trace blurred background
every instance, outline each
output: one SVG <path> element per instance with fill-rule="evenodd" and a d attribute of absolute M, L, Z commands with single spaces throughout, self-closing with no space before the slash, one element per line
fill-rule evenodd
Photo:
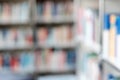
<path fill-rule="evenodd" d="M 120 11 L 119 6 L 120 0 L 0 0 L 0 80 L 120 80 L 120 56 L 119 52 L 120 41 L 119 36 L 120 38 L 120 17 L 119 15 Z"/>

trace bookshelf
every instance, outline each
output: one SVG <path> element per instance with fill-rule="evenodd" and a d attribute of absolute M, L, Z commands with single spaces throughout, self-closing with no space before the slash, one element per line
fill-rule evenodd
<path fill-rule="evenodd" d="M 100 2 L 104 4 L 104 5 L 101 10 L 103 10 L 101 12 L 102 18 L 103 16 L 101 23 L 103 27 L 103 48 L 106 46 L 107 48 L 105 49 L 109 49 L 107 50 L 105 50 L 103 49 L 103 56 L 102 56 L 105 61 L 107 61 L 113 65 L 117 67 L 118 67 L 119 64 L 116 63 L 118 62 L 114 59 L 112 57 L 117 58 L 113 55 L 117 54 L 115 52 L 111 54 L 114 54 L 112 55 L 111 55 L 111 58 L 109 52 L 106 51 L 110 50 L 109 47 L 107 47 L 107 42 L 105 45 L 105 39 L 104 41 L 105 37 L 105 32 L 106 30 L 107 32 L 107 27 L 110 27 L 111 24 L 111 23 L 112 22 L 108 21 L 112 19 L 112 15 L 115 15 L 117 18 L 117 14 L 119 14 L 120 13 L 118 9 L 117 11 L 118 8 L 116 8 L 120 5 L 118 4 L 119 0 L 113 1 L 114 0 L 109 1 L 107 0 L 103 0 Z M 113 31 L 113 37 L 115 37 L 116 33 L 115 35 Z M 111 35 L 111 33 L 106 33 L 106 34 Z M 114 44 L 113 42 L 113 46 L 117 46 Z M 108 43 L 109 46 L 112 44 Z M 111 5 L 113 6 L 108 6 Z M 110 28 L 108 30 L 109 31 Z"/>
<path fill-rule="evenodd" d="M 99 21 L 99 0 L 79 0 L 75 3 L 77 4 L 77 9 L 76 11 L 78 19 L 77 23 L 77 27 L 76 27 L 78 32 L 76 37 L 76 41 L 80 42 L 82 46 L 81 47 L 79 51 L 77 51 L 82 53 L 78 54 L 80 58 L 79 59 L 79 63 L 78 61 L 80 67 L 78 72 L 79 78 L 79 80 L 99 80 L 99 79 L 101 80 L 100 77 L 98 78 L 100 70 L 98 69 L 99 57 L 101 49 L 100 38 L 101 33 L 100 33 L 101 31 Z M 94 65 L 94 70 L 92 70 L 93 68 L 92 64 L 96 65 L 95 67 Z M 88 62 L 90 61 L 89 60 L 94 62 L 92 63 L 93 62 Z M 91 74 L 91 72 L 93 73 L 95 74 Z M 91 65 L 92 67 L 88 66 Z M 93 59 L 94 57 L 94 61 Z M 92 24 L 93 23 L 95 24 Z"/>
<path fill-rule="evenodd" d="M 95 30 L 98 35 L 94 35 L 94 41 L 92 37 L 94 33 L 92 32 L 93 34 L 88 35 L 88 33 L 84 34 L 82 34 L 76 33 L 79 25 L 79 20 L 77 15 L 80 14 L 76 11 L 81 11 L 77 8 L 83 7 L 88 8 L 92 8 L 94 13 L 95 11 L 96 13 L 98 9 L 98 5 L 97 5 L 93 2 L 98 0 L 91 0 L 93 1 L 85 0 L 81 0 L 79 3 L 79 0 L 19 0 L 21 1 L 15 0 L 0 0 L 0 43 L 5 43 L 1 45 L 0 46 L 0 69 L 4 68 L 5 66 L 4 70 L 0 71 L 0 72 L 5 73 L 13 72 L 14 73 L 29 74 L 33 74 L 37 79 L 39 76 L 54 75 L 62 75 L 71 74 L 77 76 L 79 76 L 80 70 L 79 65 L 80 67 L 81 55 L 83 53 L 89 52 L 91 53 L 93 52 L 98 55 L 100 51 L 101 47 L 99 43 L 100 41 L 99 36 L 100 32 L 98 28 L 94 28 L 97 30 Z M 3 10 L 4 6 L 6 7 L 5 12 Z M 2 14 L 6 13 L 7 18 Z M 89 37 L 91 39 L 89 43 L 88 41 Z M 83 1 L 83 5 L 81 5 L 81 1 Z M 91 2 L 90 3 L 89 6 L 87 1 Z M 99 19 L 93 18 L 96 19 L 95 21 L 99 21 L 98 20 Z M 17 9 L 12 9 L 16 7 L 17 5 Z M 96 22 L 95 27 L 98 26 Z M 64 60 L 60 60 L 61 57 Z M 87 25 L 87 21 L 86 19 L 86 23 Z M 28 61 L 29 63 L 25 62 Z M 3 60 L 4 62 L 1 61 Z"/>
<path fill-rule="evenodd" d="M 31 74 L 35 76 L 36 80 L 37 80 L 37 77 L 45 75 L 58 75 L 71 74 L 76 75 L 76 60 L 75 55 L 77 55 L 75 51 L 76 51 L 77 44 L 75 43 L 74 38 L 74 33 L 73 29 L 75 23 L 72 11 L 70 11 L 69 6 L 71 9 L 74 5 L 74 1 L 72 0 L 65 0 L 67 1 L 59 0 L 49 0 L 44 1 L 42 0 L 19 0 L 21 1 L 15 0 L 0 0 L 0 19 L 1 17 L 0 24 L 0 36 L 1 38 L 0 43 L 5 43 L 0 46 L 0 48 L 1 64 L 0 68 L 0 72 L 4 74 L 6 73 L 25 74 Z M 40 57 L 41 59 L 41 55 L 45 57 L 39 61 L 43 62 L 37 64 L 43 65 L 44 68 L 46 62 L 46 66 L 52 67 L 50 68 L 52 69 L 46 68 L 43 70 L 36 67 L 40 67 L 34 62 L 37 62 L 36 57 Z M 38 13 L 38 8 L 41 8 L 41 4 L 43 9 L 40 15 Z M 64 70 L 64 67 L 59 68 L 58 63 L 66 67 Z M 55 10 L 51 9 L 56 7 L 58 7 L 57 11 L 54 11 Z M 32 62 L 28 63 L 24 61 L 25 59 L 30 61 Z M 57 39 L 57 36 L 61 36 L 61 38 Z M 49 61 L 47 58 L 47 55 L 48 57 L 50 53 Z M 60 56 L 63 60 L 64 61 L 60 61 Z M 58 30 L 59 34 L 55 35 Z M 69 10 L 70 12 L 69 16 L 68 14 Z M 42 60 L 46 60 L 45 64 L 44 61 Z M 54 5 L 57 3 L 59 5 Z M 7 8 L 4 10 L 5 6 Z M 41 40 L 45 41 L 47 42 L 41 42 L 43 41 Z M 24 58 L 23 60 L 20 58 Z M 20 66 L 23 65 L 24 67 Z M 69 3 L 69 5 L 66 4 Z M 15 9 L 12 8 L 17 8 Z M 46 51 L 51 51 L 49 52 Z M 68 58 L 73 58 L 71 59 Z M 59 61 L 57 62 L 54 61 Z M 53 66 L 55 65 L 56 67 Z M 75 65 L 73 66 L 70 65 Z"/>
<path fill-rule="evenodd" d="M 100 3 L 100 13 L 101 11 L 100 16 L 101 16 L 100 20 L 100 23 L 102 27 L 102 50 L 103 48 L 102 53 L 102 57 L 101 55 L 102 61 L 101 60 L 103 67 L 103 80 L 107 80 L 105 79 L 110 80 L 108 79 L 111 75 L 114 76 L 114 78 L 119 77 L 118 73 L 119 74 L 120 67 L 119 62 L 119 47 L 118 49 L 119 42 L 118 38 L 119 34 L 119 17 L 120 11 L 118 7 L 119 7 L 119 4 L 118 4 L 120 1 L 118 0 L 101 0 Z"/>

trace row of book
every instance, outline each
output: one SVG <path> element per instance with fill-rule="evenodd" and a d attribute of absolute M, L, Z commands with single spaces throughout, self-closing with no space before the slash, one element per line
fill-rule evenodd
<path fill-rule="evenodd" d="M 78 16 L 77 20 L 78 18 L 77 23 L 77 29 L 76 27 L 77 31 L 76 29 L 77 36 L 76 34 L 77 38 L 85 37 L 84 38 L 84 39 L 86 43 L 86 44 L 90 44 L 92 42 L 99 42 L 100 38 L 100 34 L 99 19 L 97 13 L 97 11 L 87 8 L 79 8 L 77 12 L 77 18 Z"/>
<path fill-rule="evenodd" d="M 76 55 L 74 50 L 67 50 L 69 51 L 61 50 L 54 50 L 54 51 L 51 49 L 45 49 L 47 50 L 42 50 L 33 52 L 29 51 L 19 52 L 12 52 L 11 54 L 9 53 L 1 53 L 0 56 L 0 70 L 10 70 L 14 72 L 14 71 L 17 72 L 26 72 L 37 71 L 35 70 L 40 71 L 60 71 L 71 70 L 75 69 L 75 63 Z M 14 55 L 11 55 L 12 54 Z"/>
<path fill-rule="evenodd" d="M 36 52 L 37 56 L 36 57 L 38 58 L 35 58 L 39 60 L 36 61 L 37 65 L 37 69 L 41 69 L 40 70 L 42 69 L 43 71 L 48 70 L 49 71 L 50 70 L 55 71 L 59 71 L 60 70 L 61 71 L 68 70 L 72 69 L 71 70 L 75 68 L 76 58 L 76 52 L 73 50 L 67 50 L 69 51 L 61 50 L 54 50 L 54 51 L 50 49 L 45 49 L 47 50 L 39 51 Z"/>
<path fill-rule="evenodd" d="M 53 17 L 62 16 L 67 16 L 72 15 L 73 9 L 73 2 L 70 1 L 66 2 L 62 3 L 64 2 L 58 2 L 60 3 L 50 1 L 46 1 L 44 2 L 40 2 L 42 3 L 38 2 L 37 7 L 37 11 L 39 16 L 43 16 L 48 19 Z"/>
<path fill-rule="evenodd" d="M 6 48 L 15 47 L 24 47 L 33 46 L 34 42 L 35 42 L 33 38 L 33 32 L 32 28 L 27 27 L 25 28 L 23 27 L 19 28 L 21 27 L 17 28 L 13 27 L 14 28 L 4 28 L 0 29 L 0 48 L 4 48 L 8 47 Z M 73 40 L 73 36 L 72 27 L 70 26 L 64 26 L 66 25 L 62 26 L 54 27 L 50 29 L 49 28 L 44 26 L 45 27 L 41 27 L 36 30 L 36 36 L 35 36 L 37 40 L 37 43 L 40 45 L 49 44 L 47 45 L 63 44 L 68 44 L 72 42 Z"/>
<path fill-rule="evenodd" d="M 50 29 L 46 27 L 40 27 L 37 32 L 37 39 L 39 44 L 51 44 L 49 45 L 53 44 L 51 45 L 56 44 L 66 44 L 72 42 L 73 36 L 72 27 L 70 26 L 63 25 L 61 26 L 55 27 L 51 29 Z"/>
<path fill-rule="evenodd" d="M 0 22 L 6 23 L 7 22 L 15 23 L 20 22 L 27 22 L 29 19 L 29 6 L 28 2 L 22 2 L 20 3 L 0 3 Z"/>
<path fill-rule="evenodd" d="M 7 48 L 16 47 L 22 47 L 26 46 L 24 47 L 28 46 L 32 46 L 33 44 L 33 32 L 31 28 L 26 28 L 28 27 L 24 28 L 11 28 L 5 29 L 7 28 L 0 29 L 0 47 L 2 48 L 4 48 L 9 47 Z"/>
<path fill-rule="evenodd" d="M 7 29 L 0 29 L 0 45 L 1 43 L 0 47 L 9 47 L 7 48 L 16 46 L 21 47 L 28 46 L 32 46 L 34 41 L 33 40 L 33 32 L 31 28 L 11 28 Z M 67 26 L 62 26 L 64 27 L 56 27 L 52 29 L 46 28 L 47 27 L 42 27 L 37 30 L 37 40 L 40 46 L 42 44 L 47 44 L 51 45 L 56 44 L 66 44 L 72 42 L 72 38 L 73 40 L 72 35 L 73 37 L 72 32 L 72 28 Z"/>
<path fill-rule="evenodd" d="M 119 65 L 120 59 L 120 51 L 119 46 L 120 48 L 119 44 L 120 46 L 120 36 L 119 38 L 120 34 L 120 16 L 116 14 L 105 14 L 104 18 L 104 22 L 103 37 L 103 57 L 111 61 L 112 62 L 118 63 L 116 64 Z"/>

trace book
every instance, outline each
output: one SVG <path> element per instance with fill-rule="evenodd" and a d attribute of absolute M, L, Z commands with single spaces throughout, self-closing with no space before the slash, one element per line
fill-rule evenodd
<path fill-rule="evenodd" d="M 3 55 L 3 63 L 2 67 L 3 65 L 3 70 L 7 70 L 5 71 L 10 70 L 10 60 L 11 58 L 9 54 L 5 54 L 7 55 Z"/>
<path fill-rule="evenodd" d="M 2 15 L 3 21 L 1 22 L 9 22 L 10 21 L 10 17 L 11 13 L 10 15 L 11 11 L 11 7 L 10 4 L 6 3 L 3 3 L 3 11 Z"/>
<path fill-rule="evenodd" d="M 84 31 L 85 41 L 87 42 L 84 42 L 88 45 L 91 45 L 94 41 L 93 42 L 94 38 L 93 39 L 94 31 L 94 14 L 92 10 L 90 9 L 86 9 L 84 13 L 84 23 L 83 28 L 84 26 Z"/>
<path fill-rule="evenodd" d="M 39 3 L 37 5 L 37 13 L 40 17 L 41 16 L 43 15 L 44 5 L 45 4 Z"/>
<path fill-rule="evenodd" d="M 116 44 L 115 49 L 116 47 L 115 51 L 116 49 L 115 53 L 116 51 L 115 56 L 115 62 L 119 64 L 120 60 L 120 53 L 119 55 L 120 51 L 119 47 L 120 43 L 120 16 L 117 16 L 116 29 L 116 37 L 115 35 L 116 39 L 115 46 Z"/>
<path fill-rule="evenodd" d="M 28 22 L 29 20 L 29 18 L 30 14 L 29 16 L 30 8 L 28 2 L 23 2 L 21 5 L 21 14 L 20 19 L 21 17 L 21 22 Z"/>
<path fill-rule="evenodd" d="M 21 15 L 20 6 L 22 6 L 18 3 L 14 4 L 12 4 L 12 8 L 10 9 L 12 9 L 11 14 L 12 18 L 11 19 L 12 23 L 16 23 L 20 22 L 20 13 Z"/>
<path fill-rule="evenodd" d="M 24 2 L 26 1 L 22 2 L 18 3 L 19 2 L 14 3 L 4 2 L 0 4 L 0 22 L 7 23 L 13 23 L 24 22 L 28 20 L 29 16 L 29 7 L 28 2 Z"/>
<path fill-rule="evenodd" d="M 103 35 L 103 44 L 102 42 L 103 46 L 103 58 L 108 58 L 109 56 L 109 36 L 110 24 L 109 19 L 110 21 L 110 16 L 111 15 L 108 14 L 104 15 L 104 22 Z"/>
<path fill-rule="evenodd" d="M 3 28 L 5 29 L 0 29 L 0 34 L 1 32 L 0 37 L 1 37 L 0 41 L 1 45 L 0 44 L 1 48 L 10 48 L 8 49 L 18 47 L 18 48 L 25 47 L 25 46 L 29 47 L 33 45 L 33 32 L 31 28 L 18 28 L 12 27 L 14 28 L 7 28 L 9 29 Z"/>
<path fill-rule="evenodd" d="M 113 14 L 111 14 L 110 17 L 110 27 L 109 40 L 109 54 L 110 60 L 114 62 L 115 60 L 115 48 L 116 34 L 116 21 L 117 19 L 116 18 L 117 16 Z"/>
<path fill-rule="evenodd" d="M 48 36 L 48 29 L 44 27 L 43 27 L 39 28 L 39 30 L 37 32 L 38 45 L 39 44 L 45 44 L 47 40 Z"/>
<path fill-rule="evenodd" d="M 18 54 L 14 54 L 16 55 L 11 56 L 10 63 L 11 71 L 17 71 L 15 72 L 19 71 L 19 64 L 20 66 L 19 62 L 19 58 Z"/>
<path fill-rule="evenodd" d="M 67 54 L 67 58 L 66 56 L 67 60 L 66 58 L 68 66 L 70 69 L 74 69 L 76 64 L 76 52 L 71 50 L 72 51 L 68 51 Z"/>
<path fill-rule="evenodd" d="M 69 1 L 65 1 L 64 3 L 62 2 L 58 2 L 60 3 L 56 2 L 48 1 L 42 3 L 38 2 L 37 7 L 37 15 L 41 17 L 42 16 L 44 16 L 45 19 L 43 20 L 48 21 L 51 19 L 52 19 L 53 16 L 55 19 L 59 19 L 61 17 L 72 16 L 73 15 L 72 11 L 73 13 L 73 2 Z"/>
<path fill-rule="evenodd" d="M 24 52 L 26 53 L 21 54 L 20 60 L 20 64 L 21 70 L 25 72 L 29 72 L 34 70 L 34 54 L 28 53 Z"/>
<path fill-rule="evenodd" d="M 51 1 L 47 1 L 45 2 L 44 3 L 44 13 L 43 11 L 44 20 L 47 21 L 51 19 L 52 9 L 52 5 L 53 5 Z"/>

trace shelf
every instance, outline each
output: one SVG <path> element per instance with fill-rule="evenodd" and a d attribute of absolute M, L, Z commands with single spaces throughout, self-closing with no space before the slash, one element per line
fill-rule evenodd
<path fill-rule="evenodd" d="M 116 62 L 114 62 L 109 59 L 105 58 L 104 59 L 103 57 L 102 62 L 104 62 L 115 69 L 119 71 L 120 71 L 120 64 L 119 64 Z"/>
<path fill-rule="evenodd" d="M 38 23 L 36 24 L 67 24 L 65 23 L 69 24 L 67 23 L 71 24 L 69 23 L 74 23 L 73 17 L 69 16 L 65 17 L 67 16 L 63 17 L 65 16 L 61 17 L 52 17 L 52 19 L 46 19 L 43 17 L 37 17 L 39 18 L 34 21 Z"/>
<path fill-rule="evenodd" d="M 118 8 L 119 6 L 120 0 L 103 0 L 104 2 L 104 6 L 105 10 L 104 8 L 104 13 L 110 14 L 114 13 L 119 14 L 120 13 L 120 9 Z"/>
<path fill-rule="evenodd" d="M 48 71 L 36 72 L 37 74 L 38 75 L 42 76 L 45 75 L 43 76 L 48 75 L 61 75 L 65 74 L 63 75 L 68 74 L 75 74 L 76 73 L 75 70 L 68 70 L 64 71 Z"/>
<path fill-rule="evenodd" d="M 0 74 L 7 74 L 5 73 L 9 74 L 7 73 L 18 74 L 32 74 L 41 76 L 46 75 L 56 75 L 69 74 L 75 74 L 77 72 L 75 70 L 71 70 L 57 71 L 17 71 L 5 70 L 1 69 L 3 70 L 0 70 Z"/>
<path fill-rule="evenodd" d="M 0 2 L 16 2 L 27 1 L 32 1 L 30 0 L 0 0 Z"/>
<path fill-rule="evenodd" d="M 30 25 L 30 22 L 12 22 L 14 23 L 10 22 L 0 22 L 0 26 L 23 26 L 27 25 L 25 26 Z"/>
<path fill-rule="evenodd" d="M 23 50 L 32 50 L 41 48 L 42 49 L 50 48 L 63 49 L 69 49 L 73 48 L 71 49 L 76 48 L 76 44 L 74 43 L 70 43 L 68 44 L 59 44 L 51 45 L 47 44 L 36 46 L 20 46 L 22 47 L 18 46 L 16 46 L 12 47 L 14 46 L 8 47 L 0 47 L 0 51 L 10 51 Z"/>
<path fill-rule="evenodd" d="M 74 43 L 71 43 L 67 44 L 56 44 L 52 45 L 46 44 L 37 46 L 37 48 L 44 48 L 42 49 L 49 48 L 61 48 L 59 49 L 64 48 L 64 49 L 68 48 L 66 49 L 71 48 L 75 48 L 76 46 L 76 44 Z"/>
<path fill-rule="evenodd" d="M 14 47 L 0 47 L 0 51 L 9 51 L 22 50 L 32 50 L 34 48 L 31 46 L 27 46 L 21 47 L 23 46 L 19 47 L 18 46 Z"/>

